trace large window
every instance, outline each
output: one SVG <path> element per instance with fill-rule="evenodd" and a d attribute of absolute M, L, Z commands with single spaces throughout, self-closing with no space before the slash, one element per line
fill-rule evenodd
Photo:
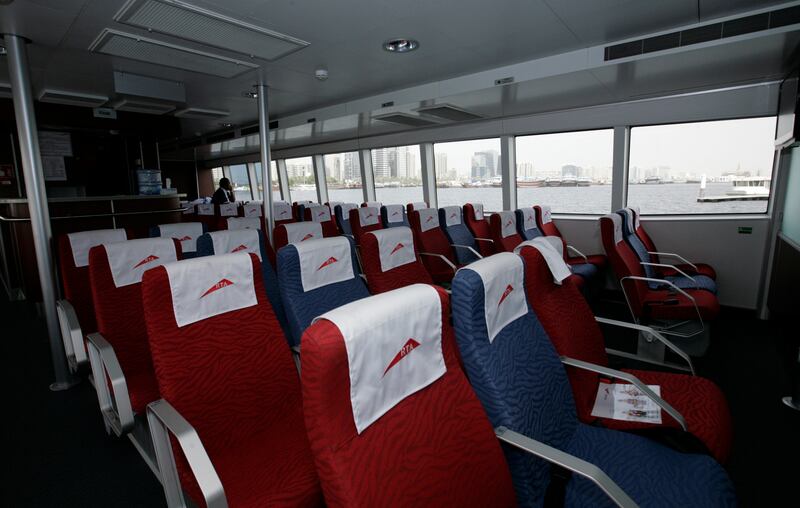
<path fill-rule="evenodd" d="M 406 146 L 372 149 L 372 162 L 375 185 L 376 199 L 384 204 L 405 204 L 424 200 L 423 199 L 419 145 Z"/>
<path fill-rule="evenodd" d="M 223 167 L 216 167 L 211 169 L 212 173 L 213 186 L 214 192 L 219 186 L 219 182 L 224 176 Z"/>
<path fill-rule="evenodd" d="M 516 138 L 516 160 L 517 200 L 519 206 L 548 205 L 557 213 L 594 214 L 605 214 L 611 212 L 613 149 L 613 129 L 602 130 L 521 136 Z"/>
<path fill-rule="evenodd" d="M 640 207 L 642 214 L 689 214 L 766 213 L 770 190 L 774 152 L 775 117 L 760 118 L 637 127 L 631 130 L 629 173 L 628 205 Z"/>
<path fill-rule="evenodd" d="M 502 174 L 500 166 L 500 139 L 487 139 L 434 144 L 434 157 L 438 205 L 442 207 L 452 205 L 462 205 L 469 202 L 482 203 L 487 211 L 499 211 L 503 209 L 502 198 Z"/>
<path fill-rule="evenodd" d="M 270 163 L 271 175 L 270 177 L 272 186 L 273 200 L 281 200 L 281 195 L 279 179 L 277 169 L 276 163 L 273 159 Z M 256 195 L 257 199 L 262 199 L 263 193 L 261 162 L 257 162 L 254 164 L 257 183 L 257 191 Z"/>
<path fill-rule="evenodd" d="M 228 167 L 229 177 L 234 190 L 236 201 L 247 201 L 253 199 L 249 177 L 246 164 L 236 164 Z"/>
<path fill-rule="evenodd" d="M 329 200 L 351 203 L 361 203 L 363 199 L 362 182 L 358 152 L 345 152 L 347 153 L 329 154 L 324 156 L 328 194 Z"/>
<path fill-rule="evenodd" d="M 314 175 L 312 157 L 300 157 L 302 158 L 286 159 L 286 163 L 287 175 L 289 183 L 290 197 L 291 201 L 296 201 L 309 200 L 315 202 L 318 200 Z"/>

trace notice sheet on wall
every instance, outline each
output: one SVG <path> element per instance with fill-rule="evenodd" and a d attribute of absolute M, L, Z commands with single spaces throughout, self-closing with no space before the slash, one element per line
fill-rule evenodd
<path fill-rule="evenodd" d="M 64 157 L 58 156 L 42 156 L 42 162 L 44 178 L 47 181 L 66 181 L 67 177 Z"/>

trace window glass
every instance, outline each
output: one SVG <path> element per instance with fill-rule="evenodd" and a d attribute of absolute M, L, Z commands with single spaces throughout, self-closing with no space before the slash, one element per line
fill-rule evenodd
<path fill-rule="evenodd" d="M 324 156 L 324 163 L 326 171 L 326 177 L 328 193 L 328 197 L 330 201 L 336 201 L 360 204 L 363 200 L 362 182 L 358 152 L 345 152 L 347 153 L 328 154 Z"/>
<path fill-rule="evenodd" d="M 314 202 L 318 199 L 314 174 L 312 157 L 305 157 L 290 159 L 286 159 L 287 176 L 289 181 L 290 199 L 286 199 L 293 202 L 307 200 Z"/>
<path fill-rule="evenodd" d="M 406 204 L 423 200 L 419 145 L 406 146 L 372 149 L 372 162 L 375 184 L 376 200 L 384 204 Z"/>
<path fill-rule="evenodd" d="M 640 207 L 642 214 L 709 214 L 732 213 L 766 213 L 769 198 L 774 153 L 775 117 L 636 127 L 631 130 L 628 197 L 628 205 Z"/>
<path fill-rule="evenodd" d="M 549 205 L 554 213 L 605 214 L 611 212 L 613 151 L 613 129 L 520 136 L 516 138 L 516 174 L 518 206 Z"/>
<path fill-rule="evenodd" d="M 502 211 L 502 174 L 500 166 L 500 138 L 487 139 L 442 143 L 434 143 L 434 160 L 438 203 L 439 207 L 464 204 L 470 202 L 482 203 L 487 211 Z"/>
<path fill-rule="evenodd" d="M 270 161 L 272 190 L 273 192 L 273 200 L 281 200 L 281 196 L 279 179 L 277 169 L 276 161 Z M 257 199 L 262 199 L 263 194 L 263 190 L 261 166 L 261 162 L 255 162 L 255 170 L 257 182 Z"/>
<path fill-rule="evenodd" d="M 230 179 L 234 190 L 234 194 L 237 201 L 245 201 L 253 199 L 252 196 L 251 188 L 246 164 L 231 165 L 229 168 Z"/>
<path fill-rule="evenodd" d="M 219 186 L 219 181 L 224 177 L 223 168 L 221 167 L 212 168 L 212 172 L 213 188 L 215 192 Z"/>

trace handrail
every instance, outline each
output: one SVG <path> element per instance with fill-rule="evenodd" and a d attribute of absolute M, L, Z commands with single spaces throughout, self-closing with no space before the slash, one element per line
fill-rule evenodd
<path fill-rule="evenodd" d="M 85 218 L 97 218 L 151 214 L 184 212 L 190 209 L 188 208 L 174 208 L 176 209 L 160 210 L 150 210 L 126 212 L 116 212 L 97 214 L 71 215 L 67 216 L 51 216 L 50 220 L 76 219 Z M 31 218 L 11 218 L 0 215 L 0 222 L 29 222 Z"/>

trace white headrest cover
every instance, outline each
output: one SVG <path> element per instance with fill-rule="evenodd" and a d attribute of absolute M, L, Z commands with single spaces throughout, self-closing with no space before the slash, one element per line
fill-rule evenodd
<path fill-rule="evenodd" d="M 331 213 L 329 207 L 325 205 L 314 205 L 306 208 L 310 210 L 311 220 L 319 223 L 323 222 L 327 222 L 331 220 Z"/>
<path fill-rule="evenodd" d="M 535 210 L 531 207 L 526 207 L 521 209 L 523 216 L 523 229 L 526 231 L 537 228 L 535 217 Z"/>
<path fill-rule="evenodd" d="M 106 229 L 104 230 L 96 230 L 71 233 L 67 235 L 72 253 L 74 263 L 76 267 L 81 267 L 88 266 L 88 257 L 89 251 L 92 247 L 106 243 L 121 242 L 127 240 L 126 230 L 122 229 Z"/>
<path fill-rule="evenodd" d="M 179 328 L 220 314 L 257 305 L 251 257 L 248 253 L 236 253 L 195 258 L 165 265 L 170 285 L 174 314 Z"/>
<path fill-rule="evenodd" d="M 387 220 L 387 222 L 392 223 L 402 223 L 404 216 L 404 206 L 397 204 L 392 205 L 385 205 Z"/>
<path fill-rule="evenodd" d="M 377 240 L 382 273 L 388 271 L 394 268 L 414 262 L 416 259 L 414 248 L 412 232 L 410 228 L 403 226 L 390 228 L 378 230 L 368 233 L 374 235 Z"/>
<path fill-rule="evenodd" d="M 555 283 L 559 285 L 567 278 L 571 275 L 571 270 L 564 260 L 563 255 L 563 245 L 561 241 L 558 237 L 546 237 L 544 236 L 523 242 L 515 248 L 514 253 L 519 254 L 523 248 L 529 246 L 538 250 L 542 255 L 553 277 Z"/>
<path fill-rule="evenodd" d="M 354 203 L 342 203 L 340 204 L 342 216 L 345 221 L 349 221 L 349 212 L 350 210 L 358 208 L 358 205 Z"/>
<path fill-rule="evenodd" d="M 480 220 L 484 220 L 484 207 L 482 203 L 471 203 L 473 207 L 474 213 L 474 219 L 480 221 Z"/>
<path fill-rule="evenodd" d="M 311 200 L 301 200 L 299 201 L 295 201 L 294 204 L 299 205 L 307 205 L 313 203 Z"/>
<path fill-rule="evenodd" d="M 261 222 L 260 218 L 256 217 L 229 217 L 227 220 L 227 230 L 256 230 L 261 229 Z"/>
<path fill-rule="evenodd" d="M 243 217 L 261 217 L 263 214 L 263 203 L 259 202 L 249 202 L 243 206 Z"/>
<path fill-rule="evenodd" d="M 441 208 L 444 211 L 446 226 L 452 226 L 456 225 L 461 224 L 461 216 L 462 214 L 460 206 L 449 206 Z"/>
<path fill-rule="evenodd" d="M 104 244 L 115 286 L 119 288 L 141 282 L 143 273 L 149 269 L 168 263 L 177 261 L 177 257 L 174 242 L 169 238 L 147 238 Z"/>
<path fill-rule="evenodd" d="M 512 235 L 517 234 L 516 227 L 516 218 L 513 212 L 507 211 L 497 212 L 500 219 L 501 227 L 501 236 L 504 238 L 508 237 Z"/>
<path fill-rule="evenodd" d="M 542 216 L 541 220 L 543 225 L 551 222 L 552 220 L 552 216 L 551 207 L 546 205 L 547 206 L 542 206 L 540 207 Z"/>
<path fill-rule="evenodd" d="M 290 220 L 292 217 L 292 208 L 290 204 L 284 201 L 275 201 L 273 204 L 273 210 L 274 220 Z"/>
<path fill-rule="evenodd" d="M 614 243 L 616 244 L 620 243 L 623 239 L 622 226 L 622 219 L 617 213 L 613 213 L 608 215 L 604 216 L 604 218 L 611 220 L 613 224 L 614 228 Z"/>
<path fill-rule="evenodd" d="M 420 210 L 415 210 L 415 212 L 419 214 L 420 229 L 423 232 L 439 227 L 438 210 L 431 208 L 425 208 Z"/>
<path fill-rule="evenodd" d="M 629 208 L 633 211 L 634 222 L 634 226 L 633 231 L 637 230 L 640 226 L 640 207 L 636 206 L 632 207 Z"/>
<path fill-rule="evenodd" d="M 319 239 L 323 238 L 322 228 L 320 223 L 312 222 L 300 222 L 280 225 L 285 228 L 287 235 L 287 244 L 293 244 L 315 239 Z"/>
<path fill-rule="evenodd" d="M 359 218 L 359 222 L 362 227 L 377 224 L 379 220 L 379 208 L 375 207 L 362 207 L 358 209 Z"/>
<path fill-rule="evenodd" d="M 369 207 L 374 208 L 380 209 L 380 208 L 382 205 L 382 203 L 378 201 L 367 201 L 366 203 L 366 207 L 369 208 Z"/>
<path fill-rule="evenodd" d="M 353 270 L 350 243 L 345 237 L 333 237 L 329 238 L 309 240 L 305 242 L 294 244 L 298 252 L 301 274 L 301 280 L 304 292 L 335 283 L 353 279 L 355 275 Z"/>
<path fill-rule="evenodd" d="M 206 216 L 214 216 L 214 207 L 213 203 L 201 203 L 196 205 L 196 214 Z"/>
<path fill-rule="evenodd" d="M 415 202 L 411 203 L 413 207 L 413 210 L 416 210 L 428 208 L 428 206 L 426 202 Z"/>
<path fill-rule="evenodd" d="M 256 254 L 258 258 L 262 261 L 259 235 L 257 231 L 253 230 L 229 230 L 225 231 L 220 231 L 208 233 L 212 241 L 215 255 L 227 254 L 228 253 L 246 252 Z"/>
<path fill-rule="evenodd" d="M 235 202 L 231 203 L 219 204 L 220 210 L 220 216 L 225 217 L 232 217 L 238 215 L 238 203 Z"/>
<path fill-rule="evenodd" d="M 190 222 L 186 223 L 179 223 L 159 225 L 160 236 L 176 239 L 180 242 L 181 246 L 182 252 L 196 252 L 196 239 L 203 234 L 203 228 L 202 223 L 196 222 Z"/>
<path fill-rule="evenodd" d="M 484 315 L 490 344 L 504 327 L 528 312 L 527 303 L 523 284 L 524 276 L 522 258 L 515 254 L 508 252 L 503 252 L 476 261 L 462 269 L 475 271 L 482 280 L 484 289 Z"/>
<path fill-rule="evenodd" d="M 430 385 L 447 372 L 442 350 L 442 314 L 440 297 L 432 286 L 416 284 L 356 301 L 333 310 L 317 318 L 328 320 L 338 327 L 343 337 L 348 359 L 351 404 L 355 426 L 359 434 L 407 397 Z"/>

